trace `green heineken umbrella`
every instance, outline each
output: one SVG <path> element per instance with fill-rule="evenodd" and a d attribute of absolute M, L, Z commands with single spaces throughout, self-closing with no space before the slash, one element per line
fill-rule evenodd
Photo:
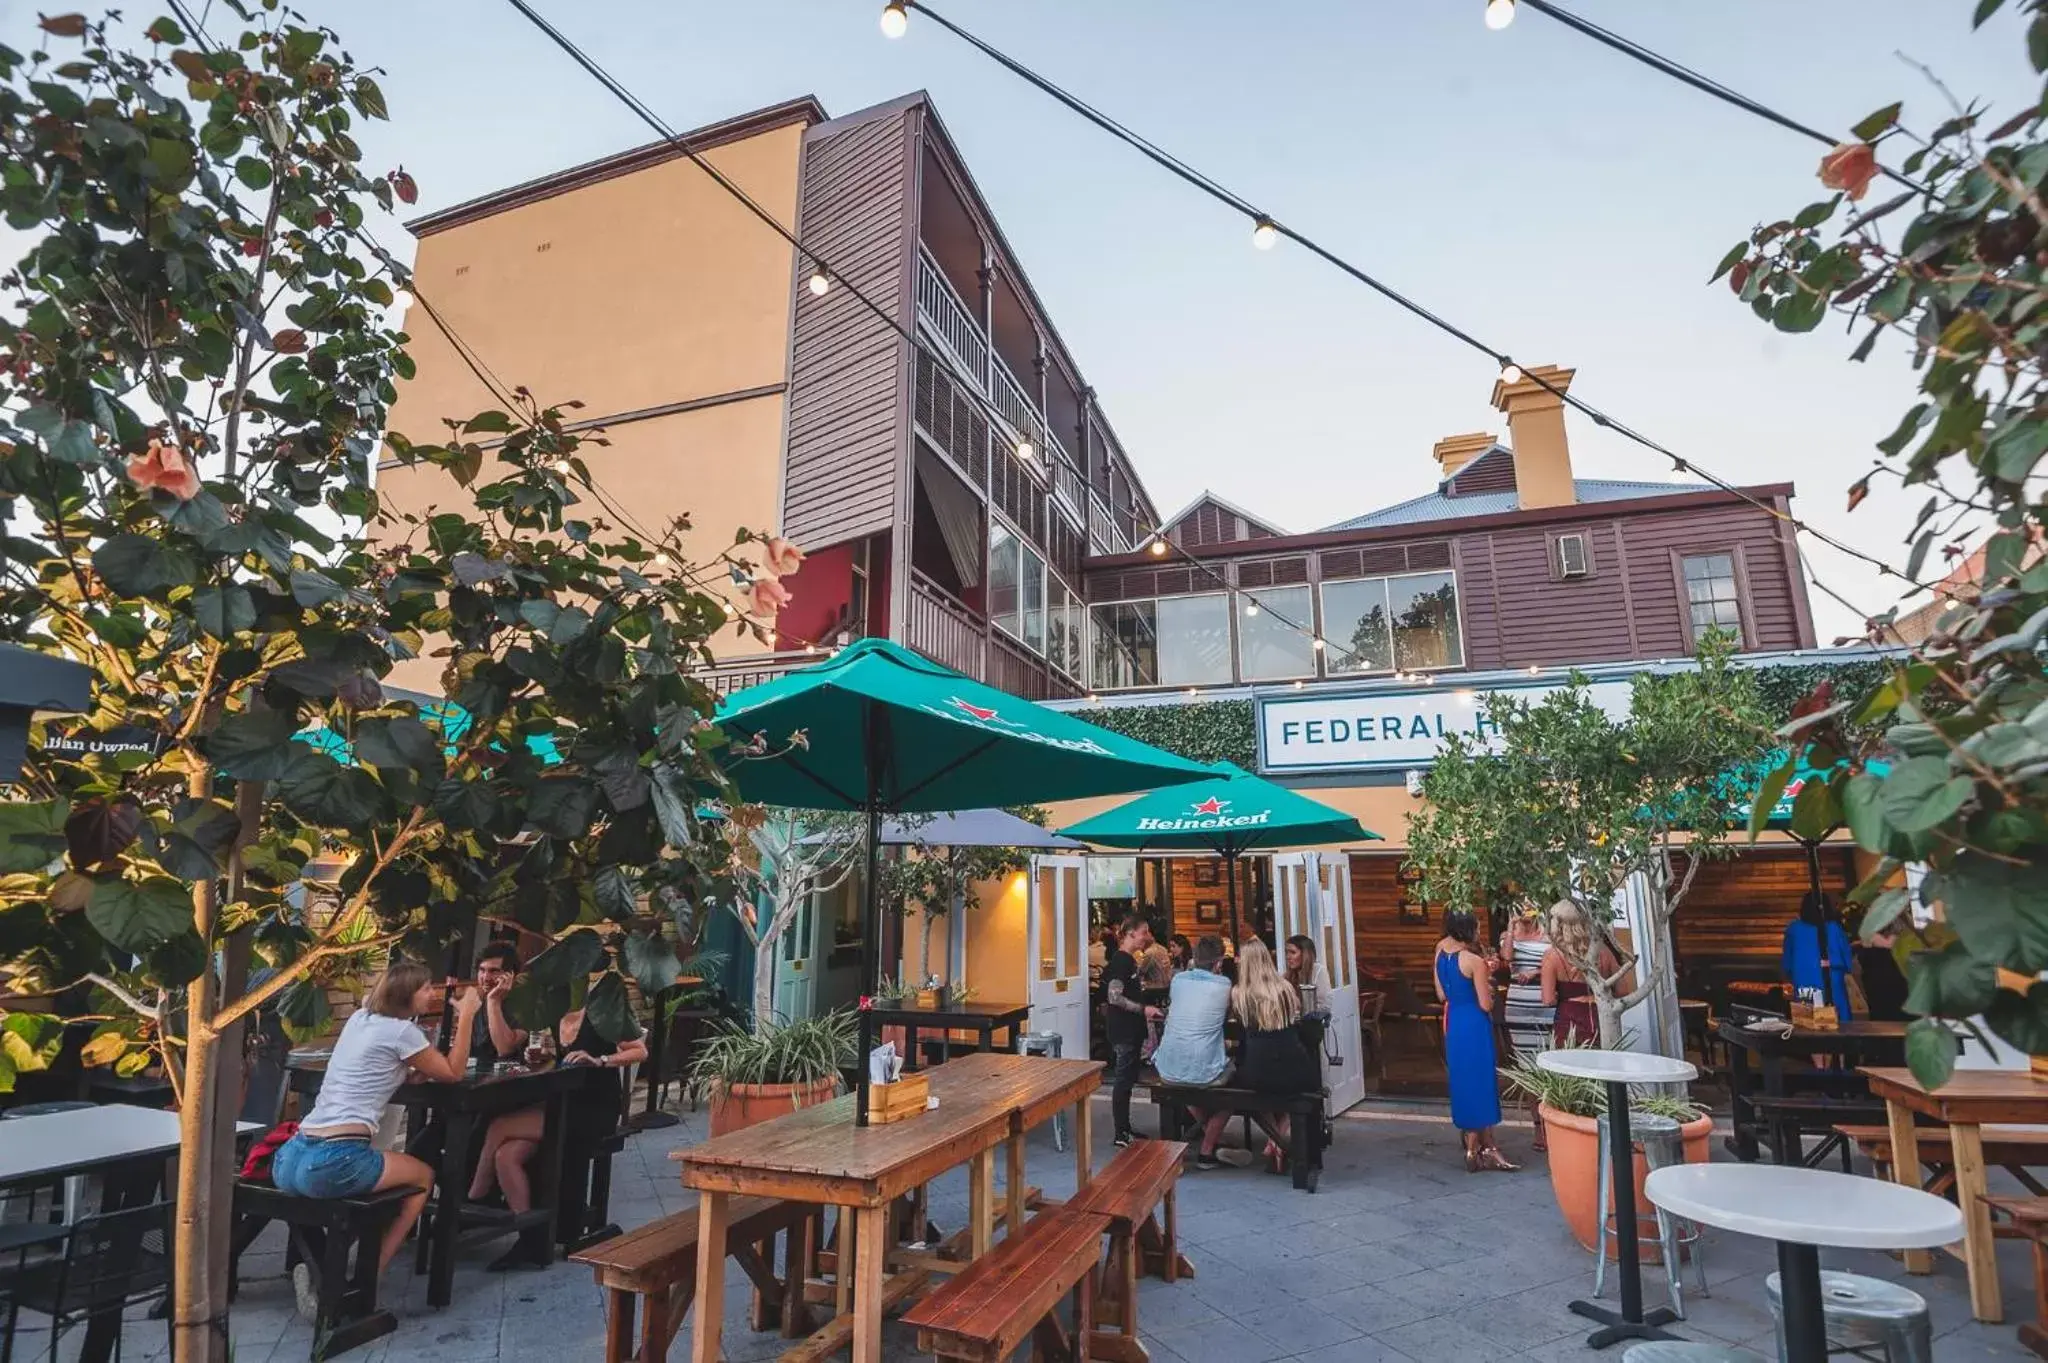
<path fill-rule="evenodd" d="M 1208 780 L 1153 792 L 1060 830 L 1062 835 L 1097 845 L 1140 850 L 1199 849 L 1217 852 L 1225 861 L 1232 940 L 1239 933 L 1235 862 L 1246 851 L 1379 839 L 1353 817 L 1249 773 L 1228 762 L 1212 763 Z"/>
<path fill-rule="evenodd" d="M 862 996 L 875 992 L 880 925 L 877 861 L 883 815 L 975 809 L 1113 794 L 1202 779 L 1211 773 L 1205 766 L 997 690 L 884 640 L 863 638 L 826 661 L 727 696 L 714 717 L 740 750 L 759 739 L 764 755 L 737 754 L 729 772 L 745 800 L 788 807 L 863 811 L 867 816 L 867 890 L 861 976 Z M 859 1122 L 866 1122 L 867 1014 L 862 1010 Z"/>

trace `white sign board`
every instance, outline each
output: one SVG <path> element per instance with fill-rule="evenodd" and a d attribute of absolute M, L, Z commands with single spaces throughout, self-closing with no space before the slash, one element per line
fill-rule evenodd
<path fill-rule="evenodd" d="M 1562 686 L 1550 685 L 1479 690 L 1440 685 L 1417 691 L 1339 696 L 1261 696 L 1257 698 L 1260 770 L 1267 773 L 1415 768 L 1431 765 L 1451 733 L 1477 738 L 1490 748 L 1498 742 L 1486 717 L 1486 698 L 1502 691 L 1533 703 Z M 1589 699 L 1612 717 L 1626 717 L 1631 700 L 1631 679 L 1589 682 L 1585 689 Z"/>

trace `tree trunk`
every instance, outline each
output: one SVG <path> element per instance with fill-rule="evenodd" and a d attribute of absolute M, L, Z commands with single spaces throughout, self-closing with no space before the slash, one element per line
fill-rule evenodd
<path fill-rule="evenodd" d="M 921 987 L 923 981 L 933 978 L 930 968 L 930 939 L 936 917 L 928 906 L 923 906 L 923 920 L 921 940 L 921 970 L 919 982 Z"/>
<path fill-rule="evenodd" d="M 775 948 L 780 935 L 770 938 L 765 938 L 757 945 L 754 967 L 753 1014 L 757 1026 L 772 1022 L 775 1017 L 773 995 L 774 976 L 776 961 Z"/>

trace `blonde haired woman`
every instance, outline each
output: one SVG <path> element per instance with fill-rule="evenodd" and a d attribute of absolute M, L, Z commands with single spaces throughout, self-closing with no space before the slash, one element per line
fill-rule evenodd
<path fill-rule="evenodd" d="M 1619 959 L 1601 934 L 1596 946 L 1595 929 L 1587 913 L 1575 902 L 1569 899 L 1557 901 L 1549 911 L 1548 935 L 1552 945 L 1541 963 L 1542 1004 L 1555 1008 L 1554 1039 L 1557 1046 L 1601 1044 L 1595 1000 L 1576 961 L 1592 960 L 1603 978 L 1613 976 L 1620 968 Z M 1633 989 L 1633 973 L 1621 980 L 1618 991 L 1625 994 Z"/>
<path fill-rule="evenodd" d="M 381 1276 L 419 1217 L 434 1179 L 430 1166 L 410 1154 L 377 1151 L 371 1144 L 386 1105 L 410 1075 L 437 1082 L 458 1082 L 465 1075 L 481 993 L 449 986 L 447 1003 L 456 1021 L 448 1054 L 437 1051 L 414 1019 L 432 1005 L 431 974 L 417 962 L 394 961 L 373 984 L 361 1007 L 346 1020 L 326 1067 L 319 1094 L 295 1134 L 273 1155 L 272 1176 L 276 1188 L 291 1195 L 332 1200 L 400 1187 L 414 1190 L 387 1227 L 379 1248 L 378 1272 Z"/>
<path fill-rule="evenodd" d="M 1253 937 L 1241 945 L 1238 960 L 1238 978 L 1231 991 L 1231 1008 L 1244 1028 L 1236 1083 L 1260 1092 L 1296 1094 L 1321 1090 L 1321 1067 L 1296 1027 L 1302 1017 L 1299 993 L 1279 971 L 1271 953 L 1263 941 Z M 1284 1117 L 1257 1119 L 1269 1138 L 1265 1153 L 1271 1171 L 1283 1173 L 1290 1135 L 1290 1121 Z"/>

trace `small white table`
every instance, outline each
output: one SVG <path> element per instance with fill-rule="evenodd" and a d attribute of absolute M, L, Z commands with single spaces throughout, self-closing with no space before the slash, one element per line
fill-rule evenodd
<path fill-rule="evenodd" d="M 1686 1083 L 1698 1076 L 1692 1064 L 1654 1054 L 1581 1048 L 1545 1051 L 1536 1057 L 1536 1064 L 1544 1070 L 1566 1076 L 1597 1080 L 1606 1084 L 1621 1306 L 1618 1313 L 1592 1300 L 1574 1300 L 1568 1304 L 1573 1312 L 1602 1324 L 1588 1338 L 1588 1346 L 1597 1350 L 1624 1340 L 1665 1340 L 1677 1338 L 1658 1328 L 1676 1319 L 1676 1314 L 1664 1306 L 1645 1312 L 1642 1301 L 1632 1136 L 1628 1110 L 1630 1084 Z M 1596 1227 L 1595 1254 L 1605 1254 L 1604 1228 Z"/>
<path fill-rule="evenodd" d="M 1794 1166 L 1735 1164 L 1686 1164 L 1653 1171 L 1645 1184 L 1648 1198 L 1663 1210 L 1723 1229 L 1774 1240 L 1778 1248 L 1787 1357 L 1790 1363 L 1826 1363 L 1827 1346 L 1818 1257 L 1818 1246 L 1890 1250 L 1925 1249 L 1952 1244 L 1963 1237 L 1962 1211 L 1944 1199 L 1894 1182 Z"/>

